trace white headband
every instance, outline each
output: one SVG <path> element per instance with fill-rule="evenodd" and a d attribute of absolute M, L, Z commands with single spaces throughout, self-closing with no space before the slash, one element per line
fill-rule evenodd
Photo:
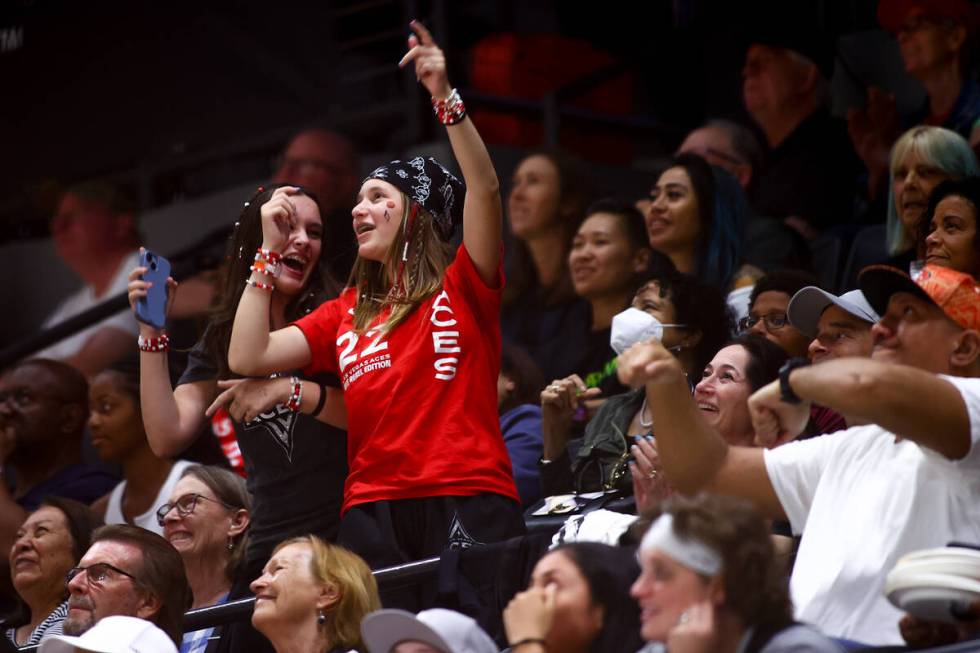
<path fill-rule="evenodd" d="M 683 539 L 679 538 L 673 529 L 673 516 L 668 513 L 664 513 L 652 524 L 642 539 L 640 546 L 640 550 L 658 549 L 678 562 L 694 571 L 710 577 L 721 571 L 723 565 L 721 556 L 711 548 L 696 540 L 687 538 Z"/>

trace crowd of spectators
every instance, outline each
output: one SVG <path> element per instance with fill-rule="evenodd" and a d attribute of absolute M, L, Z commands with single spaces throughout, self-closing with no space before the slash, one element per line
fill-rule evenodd
<path fill-rule="evenodd" d="M 742 100 L 753 125 L 717 118 L 692 131 L 649 181 L 648 197 L 602 197 L 584 160 L 546 149 L 522 158 L 503 196 L 492 158 L 448 77 L 442 52 L 424 26 L 414 22 L 402 66 L 412 67 L 446 131 L 462 180 L 436 159 L 412 156 L 380 165 L 360 183 L 360 154 L 346 137 L 324 129 L 304 130 L 288 143 L 271 181 L 243 201 L 217 285 L 207 277 L 149 282 L 134 208 L 117 189 L 98 181 L 66 190 L 50 225 L 58 253 L 85 284 L 45 322 L 55 324 L 126 290 L 132 307 L 0 371 L 0 548 L 8 552 L 0 590 L 4 636 L 16 646 L 41 645 L 41 650 L 233 651 L 544 652 L 838 651 L 907 643 L 920 649 L 980 635 L 980 591 L 948 613 L 955 629 L 885 593 L 888 574 L 907 554 L 957 543 L 980 548 L 980 243 L 979 88 L 968 67 L 979 24 L 967 0 L 881 0 L 878 20 L 898 41 L 906 72 L 926 87 L 927 101 L 914 116 L 899 116 L 892 95 L 869 88 L 867 106 L 836 120 L 827 109 L 828 44 L 790 29 L 759 29 L 745 51 Z M 166 329 L 139 319 L 137 307 L 155 292 L 165 296 L 169 318 L 203 318 L 187 360 L 172 355 Z M 227 414 L 245 469 L 202 464 L 188 447 L 211 433 L 215 413 Z M 254 596 L 252 618 L 188 631 L 184 613 Z M 371 570 L 441 556 L 438 580 L 380 586 Z M 830 238 L 861 264 L 851 277 L 821 265 Z"/>

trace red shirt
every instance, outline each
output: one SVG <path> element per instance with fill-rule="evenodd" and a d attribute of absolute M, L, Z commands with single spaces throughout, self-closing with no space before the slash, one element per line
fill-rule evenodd
<path fill-rule="evenodd" d="M 358 337 L 352 326 L 356 292 L 352 287 L 295 323 L 302 330 L 312 351 L 312 363 L 303 371 L 309 374 L 328 372 L 341 377 L 348 416 L 348 446 L 349 474 L 346 482 L 343 510 L 364 502 L 449 495 L 468 496 L 492 492 L 518 500 L 508 455 L 500 430 L 497 409 L 497 379 L 500 366 L 501 340 L 499 324 L 502 272 L 494 288 L 488 287 L 479 276 L 463 245 L 459 247 L 455 261 L 447 267 L 441 291 L 426 300 L 387 336 L 371 330 Z M 387 315 L 385 311 L 374 324 L 380 324 Z"/>

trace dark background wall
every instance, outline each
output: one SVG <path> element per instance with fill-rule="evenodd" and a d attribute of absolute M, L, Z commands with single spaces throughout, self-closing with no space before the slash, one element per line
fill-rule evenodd
<path fill-rule="evenodd" d="M 0 293 L 0 303 L 17 302 L 20 310 L 0 331 L 0 342 L 25 332 L 73 282 L 44 239 L 48 219 L 65 184 L 103 176 L 128 186 L 140 203 L 150 235 L 184 231 L 189 240 L 226 216 L 213 214 L 235 207 L 240 189 L 267 178 L 284 143 L 298 130 L 314 124 L 341 128 L 361 146 L 368 166 L 387 155 L 440 138 L 412 75 L 394 66 L 403 52 L 408 20 L 416 16 L 431 26 L 449 56 L 451 78 L 460 89 L 469 89 L 473 47 L 491 33 L 560 34 L 612 55 L 631 75 L 631 96 L 621 125 L 609 128 L 630 140 L 628 153 L 604 164 L 641 170 L 674 149 L 684 133 L 710 116 L 746 120 L 740 102 L 740 69 L 746 34 L 780 7 L 780 19 L 825 33 L 832 44 L 841 33 L 852 40 L 849 70 L 869 71 L 857 83 L 849 72 L 835 80 L 836 97 L 859 103 L 861 85 L 896 69 L 894 45 L 875 29 L 875 0 L 797 0 L 781 3 L 674 0 L 578 2 L 553 0 L 466 0 L 442 1 L 352 0 L 313 2 L 155 2 L 135 0 L 0 0 L 0 252 L 32 271 Z M 563 117 L 562 146 L 594 129 L 588 118 Z M 521 151 L 498 146 L 502 180 Z M 905 96 L 913 97 L 916 87 L 905 84 Z M 536 116 L 537 109 L 523 109 L 522 116 Z"/>

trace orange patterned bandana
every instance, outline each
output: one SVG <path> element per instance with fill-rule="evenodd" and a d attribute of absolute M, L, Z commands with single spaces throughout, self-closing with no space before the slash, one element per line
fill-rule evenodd
<path fill-rule="evenodd" d="M 980 331 L 980 287 L 972 276 L 949 268 L 926 264 L 914 279 L 915 283 L 957 324 L 964 328 Z"/>

